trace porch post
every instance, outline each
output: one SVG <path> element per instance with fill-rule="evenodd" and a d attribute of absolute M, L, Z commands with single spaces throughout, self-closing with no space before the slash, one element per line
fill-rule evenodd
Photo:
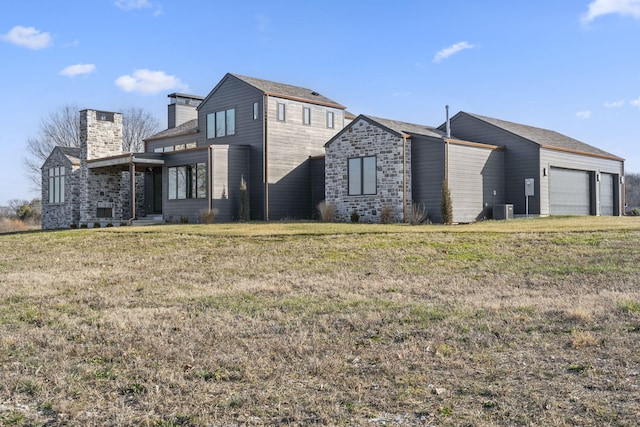
<path fill-rule="evenodd" d="M 129 170 L 130 174 L 131 198 L 130 202 L 131 204 L 131 220 L 136 220 L 136 182 L 135 175 L 136 169 L 135 164 L 131 158 L 130 162 L 130 166 Z"/>

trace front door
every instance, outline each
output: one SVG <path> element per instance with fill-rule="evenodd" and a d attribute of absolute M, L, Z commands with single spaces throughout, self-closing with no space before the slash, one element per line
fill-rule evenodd
<path fill-rule="evenodd" d="M 161 170 L 154 170 L 153 175 L 153 213 L 158 214 L 162 213 L 162 174 Z"/>

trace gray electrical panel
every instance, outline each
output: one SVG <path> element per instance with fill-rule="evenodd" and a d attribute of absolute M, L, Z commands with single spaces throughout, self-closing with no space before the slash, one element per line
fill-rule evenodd
<path fill-rule="evenodd" d="M 513 219 L 513 204 L 499 204 L 494 206 L 493 211 L 493 219 L 498 220 L 506 220 Z"/>

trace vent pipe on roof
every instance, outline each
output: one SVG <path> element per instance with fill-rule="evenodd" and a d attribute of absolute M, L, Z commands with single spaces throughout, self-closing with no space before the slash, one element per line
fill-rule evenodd
<path fill-rule="evenodd" d="M 446 135 L 449 140 L 451 137 L 450 123 L 449 114 L 449 106 L 447 105 L 445 106 L 446 112 Z"/>

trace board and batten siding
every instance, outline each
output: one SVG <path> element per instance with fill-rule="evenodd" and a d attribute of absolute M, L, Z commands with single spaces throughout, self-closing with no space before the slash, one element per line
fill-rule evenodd
<path fill-rule="evenodd" d="M 468 223 L 492 217 L 493 204 L 503 204 L 504 192 L 504 178 L 503 171 L 505 151 L 494 147 L 485 147 L 467 145 L 450 142 L 448 146 L 448 178 L 453 210 L 453 222 L 462 223 Z M 495 190 L 496 196 L 492 196 Z"/>
<path fill-rule="evenodd" d="M 199 146 L 206 146 L 212 144 L 225 144 L 231 146 L 248 146 L 249 168 L 248 176 L 245 175 L 250 197 L 250 211 L 251 219 L 264 220 L 264 189 L 263 164 L 263 129 L 264 125 L 263 92 L 231 75 L 227 75 L 205 99 L 198 109 L 199 136 L 198 140 Z M 207 115 L 213 113 L 235 107 L 235 134 L 217 138 L 207 139 Z M 253 105 L 258 102 L 258 116 L 254 120 L 253 111 Z"/>
<path fill-rule="evenodd" d="M 451 132 L 457 138 L 469 141 L 482 143 L 505 147 L 504 160 L 504 181 L 504 203 L 514 204 L 514 214 L 526 214 L 526 204 L 524 188 L 525 179 L 535 178 L 535 197 L 529 197 L 529 214 L 541 214 L 540 201 L 540 149 L 538 144 L 508 132 L 474 117 L 465 114 L 461 114 L 451 119 Z"/>
<path fill-rule="evenodd" d="M 541 177 L 540 193 L 541 205 L 541 215 L 547 215 L 551 214 L 551 197 L 550 192 L 552 176 L 550 172 L 552 168 L 570 169 L 590 172 L 592 176 L 597 176 L 597 174 L 613 174 L 616 185 L 613 189 L 616 196 L 616 205 L 613 211 L 613 215 L 619 215 L 623 212 L 620 194 L 622 194 L 622 185 L 619 177 L 623 175 L 623 161 L 589 155 L 585 155 L 577 153 L 572 153 L 543 147 L 540 151 Z M 602 212 L 601 205 L 601 192 L 602 180 L 594 184 L 595 210 L 595 214 L 600 215 L 607 214 Z M 544 169 L 548 171 L 544 177 Z"/>
<path fill-rule="evenodd" d="M 418 136 L 414 136 L 410 139 L 411 143 L 411 192 L 413 199 L 413 203 L 423 205 L 427 211 L 428 217 L 431 221 L 440 223 L 442 220 L 440 209 L 442 185 L 444 178 L 444 144 L 442 139 Z"/>
<path fill-rule="evenodd" d="M 340 109 L 271 96 L 267 100 L 268 125 L 267 130 L 267 161 L 269 190 L 269 219 L 302 218 L 311 218 L 315 213 L 312 207 L 310 156 L 318 156 L 324 154 L 324 144 L 342 129 L 344 121 L 344 111 Z M 310 108 L 310 125 L 303 124 L 303 108 Z M 334 112 L 334 128 L 327 128 L 327 112 Z M 283 104 L 285 109 L 285 121 L 278 120 L 278 104 Z"/>

